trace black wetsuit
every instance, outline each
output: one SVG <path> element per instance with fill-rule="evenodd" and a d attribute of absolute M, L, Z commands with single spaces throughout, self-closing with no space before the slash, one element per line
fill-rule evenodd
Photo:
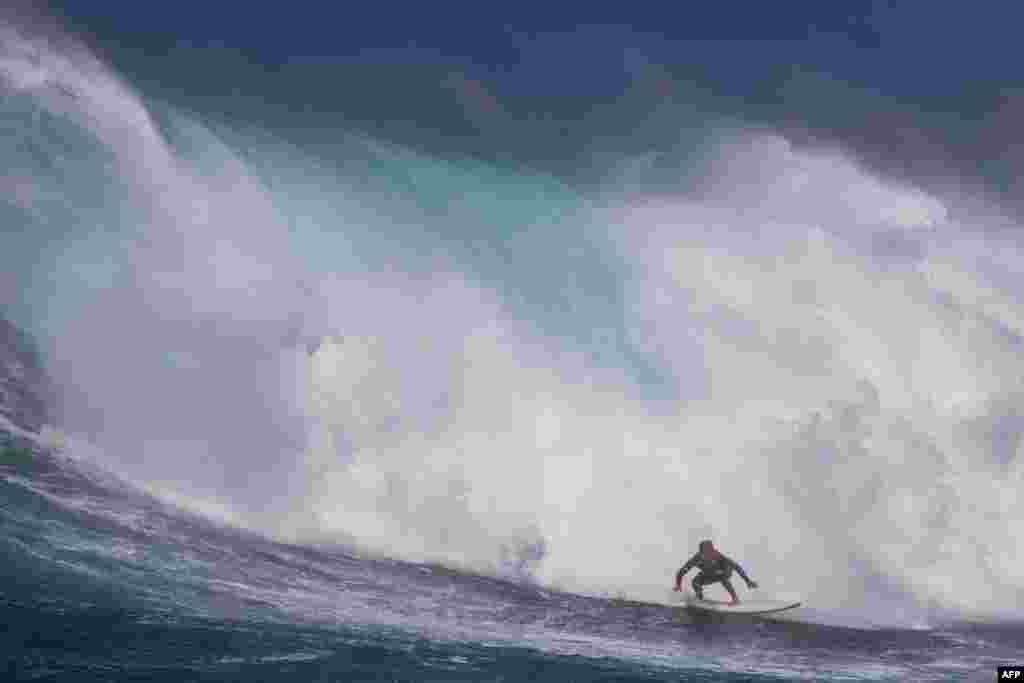
<path fill-rule="evenodd" d="M 681 582 L 682 578 L 693 566 L 701 570 L 693 579 L 691 583 L 698 598 L 702 598 L 703 587 L 720 581 L 732 597 L 737 597 L 729 579 L 734 569 L 748 584 L 753 583 L 741 566 L 730 558 L 719 552 L 714 559 L 708 560 L 698 551 L 695 555 L 690 558 L 682 568 L 677 572 L 676 581 L 677 587 Z"/>

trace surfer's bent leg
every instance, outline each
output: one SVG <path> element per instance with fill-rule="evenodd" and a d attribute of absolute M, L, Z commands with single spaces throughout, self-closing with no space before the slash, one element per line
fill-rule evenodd
<path fill-rule="evenodd" d="M 723 572 L 710 572 L 702 571 L 692 580 L 691 584 L 698 599 L 703 599 L 703 588 L 708 585 L 721 582 L 734 601 L 738 601 L 738 597 L 729 579 L 731 573 Z"/>
<path fill-rule="evenodd" d="M 730 595 L 734 603 L 738 603 L 739 601 L 737 594 L 734 589 L 728 576 L 726 576 L 721 579 L 721 583 Z"/>
<path fill-rule="evenodd" d="M 721 573 L 710 571 L 701 571 L 692 580 L 691 584 L 698 599 L 703 599 L 703 588 L 708 585 L 721 581 L 724 577 Z"/>
<path fill-rule="evenodd" d="M 703 599 L 703 588 L 706 582 L 707 576 L 705 572 L 701 571 L 692 579 L 691 584 L 694 590 L 696 597 L 701 600 Z"/>

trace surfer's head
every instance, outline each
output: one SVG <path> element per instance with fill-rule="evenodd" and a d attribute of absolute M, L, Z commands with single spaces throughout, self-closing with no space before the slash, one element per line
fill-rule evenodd
<path fill-rule="evenodd" d="M 710 558 L 717 555 L 717 551 L 714 546 L 711 540 L 702 540 L 699 544 L 699 552 L 706 557 Z"/>

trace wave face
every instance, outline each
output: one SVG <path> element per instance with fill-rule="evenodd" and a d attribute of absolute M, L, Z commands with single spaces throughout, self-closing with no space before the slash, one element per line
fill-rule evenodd
<path fill-rule="evenodd" d="M 383 675 L 402 681 L 601 680 L 634 681 L 715 680 L 727 681 L 832 680 L 986 680 L 997 665 L 1012 660 L 1022 647 L 1020 624 L 959 626 L 940 630 L 892 630 L 858 624 L 855 628 L 784 622 L 755 624 L 693 621 L 670 606 L 590 597 L 427 565 L 361 557 L 337 547 L 286 544 L 220 525 L 157 500 L 81 460 L 39 452 L 29 461 L 0 461 L 0 532 L 5 561 L 0 571 L 0 613 L 8 627 L 0 631 L 0 664 L 14 681 L 52 677 L 86 681 L 108 681 L 111 676 L 141 680 L 377 680 Z"/>
<path fill-rule="evenodd" d="M 50 440 L 22 431 L 15 450 L 7 443 L 16 426 L 6 426 L 0 468 L 0 543 L 6 559 L 0 571 L 0 613 L 8 627 L 0 631 L 0 665 L 15 680 L 55 677 L 100 682 L 111 677 L 171 681 L 189 677 L 204 680 L 377 680 L 383 675 L 402 681 L 601 680 L 634 681 L 715 680 L 721 681 L 838 680 L 986 680 L 996 666 L 1015 659 L 1023 647 L 1020 623 L 950 624 L 940 629 L 895 629 L 812 610 L 795 610 L 782 619 L 755 623 L 695 619 L 669 605 L 593 597 L 553 590 L 529 581 L 502 579 L 431 565 L 362 556 L 338 545 L 282 543 L 168 504 L 97 466 L 86 444 Z"/>
<path fill-rule="evenodd" d="M 293 144 L 271 124 L 252 126 L 153 98 L 71 39 L 11 22 L 0 33 L 4 174 L 1 302 L 8 317 L 39 339 L 59 402 L 57 413 L 69 452 L 142 491 L 211 520 L 292 544 L 342 544 L 377 557 L 429 563 L 578 594 L 661 602 L 673 573 L 702 537 L 713 537 L 774 595 L 794 594 L 829 612 L 907 627 L 962 616 L 989 619 L 1022 613 L 1024 593 L 1022 416 L 1020 244 L 998 209 L 879 178 L 842 153 L 797 147 L 780 134 L 698 117 L 685 125 L 708 132 L 700 146 L 616 159 L 598 189 L 494 163 L 440 158 L 344 129 L 324 130 L 323 145 Z"/>

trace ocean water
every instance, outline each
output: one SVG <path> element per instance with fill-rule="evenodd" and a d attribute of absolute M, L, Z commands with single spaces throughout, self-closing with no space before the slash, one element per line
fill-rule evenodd
<path fill-rule="evenodd" d="M 999 664 L 1016 660 L 1023 645 L 1020 624 L 954 624 L 928 629 L 897 629 L 867 624 L 823 625 L 810 613 L 798 609 L 786 620 L 701 620 L 672 605 L 583 596 L 548 589 L 538 584 L 460 572 L 438 566 L 358 556 L 342 547 L 285 544 L 221 525 L 170 506 L 66 458 L 39 455 L 3 465 L 3 664 L 11 680 L 156 681 L 298 680 L 491 681 L 547 680 L 612 681 L 739 680 L 987 680 Z"/>
<path fill-rule="evenodd" d="M 390 140 L 340 119 L 310 129 L 288 115 L 302 84 L 261 94 L 273 107 L 241 115 L 190 92 L 171 92 L 143 69 L 130 75 L 53 27 L 7 18 L 0 24 L 1 302 L 4 317 L 34 337 L 52 388 L 47 426 L 14 424 L 27 391 L 3 391 L 1 665 L 12 680 L 608 681 L 655 680 L 992 680 L 997 665 L 1024 661 L 1024 466 L 1022 249 L 1013 219 L 980 197 L 946 196 L 878 176 L 840 151 L 800 148 L 778 133 L 670 106 L 651 115 L 646 153 L 618 152 L 612 141 L 578 164 L 578 179 L 504 160 L 478 158 Z M 699 619 L 679 608 L 670 590 L 674 573 L 706 536 L 739 561 L 761 585 L 755 596 L 803 599 L 804 607 L 767 619 Z M 468 114 L 495 116 L 493 103 L 466 79 L 444 80 Z M 4 388 L 24 379 L 9 363 Z"/>

